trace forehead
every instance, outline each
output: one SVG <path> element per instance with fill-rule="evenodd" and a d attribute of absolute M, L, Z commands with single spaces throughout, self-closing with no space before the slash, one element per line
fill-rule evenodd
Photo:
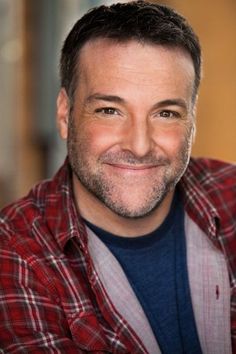
<path fill-rule="evenodd" d="M 192 73 L 194 72 L 194 68 L 191 56 L 187 51 L 181 48 L 139 42 L 135 40 L 130 40 L 126 42 L 118 42 L 111 39 L 105 39 L 99 38 L 88 41 L 81 49 L 79 57 L 79 63 L 80 69 L 84 69 L 88 67 L 93 67 L 97 69 L 101 68 L 105 63 L 114 65 L 120 63 L 120 65 L 125 64 L 126 67 L 134 68 L 139 65 L 143 67 L 144 71 L 149 71 L 155 67 L 150 64 L 155 64 L 158 69 L 158 65 L 166 63 L 166 66 L 170 65 L 173 69 L 178 66 L 184 68 L 186 72 Z M 150 65 L 145 66 L 146 62 Z"/>
<path fill-rule="evenodd" d="M 79 82 L 91 83 L 89 84 L 96 87 L 96 84 L 113 85 L 140 85 L 150 87 L 162 86 L 168 84 L 172 87 L 177 89 L 185 84 L 193 88 L 195 75 L 192 59 L 189 53 L 181 48 L 175 47 L 169 47 L 165 46 L 139 42 L 135 40 L 124 42 L 117 42 L 112 39 L 98 39 L 87 42 L 81 50 L 79 58 Z"/>

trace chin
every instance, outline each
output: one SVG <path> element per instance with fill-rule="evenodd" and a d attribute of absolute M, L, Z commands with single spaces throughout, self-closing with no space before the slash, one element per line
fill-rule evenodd
<path fill-rule="evenodd" d="M 134 205 L 138 205 L 140 203 L 136 202 L 132 202 L 132 206 L 125 204 L 117 204 L 117 200 L 116 202 L 109 202 L 105 201 L 105 205 L 114 213 L 119 216 L 126 219 L 141 219 L 146 217 L 150 215 L 156 211 L 161 204 L 164 198 L 164 196 L 161 198 L 157 199 L 151 203 L 146 204 L 148 205 L 139 206 L 138 208 L 134 208 Z"/>

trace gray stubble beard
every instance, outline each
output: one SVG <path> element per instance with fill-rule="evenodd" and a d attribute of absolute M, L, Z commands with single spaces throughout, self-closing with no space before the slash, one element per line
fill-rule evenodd
<path fill-rule="evenodd" d="M 87 145 L 77 139 L 76 128 L 72 118 L 70 119 L 68 139 L 68 152 L 70 164 L 73 172 L 84 188 L 85 188 L 108 208 L 118 215 L 129 219 L 142 218 L 150 214 L 160 206 L 169 192 L 173 190 L 186 170 L 189 161 L 190 139 L 191 132 L 188 132 L 187 138 L 176 160 L 181 161 L 177 170 L 176 166 L 174 171 L 169 169 L 163 177 L 161 184 L 159 180 L 158 186 L 154 186 L 151 194 L 154 198 L 149 198 L 150 204 L 146 203 L 143 207 L 136 211 L 131 211 L 123 205 L 120 205 L 112 198 L 113 192 L 116 187 L 103 176 L 102 171 L 99 171 L 95 174 L 90 171 L 88 160 L 82 160 L 80 156 L 88 156 L 86 146 Z M 121 155 L 126 157 L 126 161 L 140 163 L 140 158 L 139 160 L 130 152 L 127 154 L 122 151 Z M 115 159 L 117 163 L 121 157 L 107 153 L 99 158 L 103 161 Z M 141 159 L 143 163 L 144 160 L 150 162 L 157 158 L 150 155 Z M 162 158 L 159 162 L 165 162 Z M 165 160 L 167 165 L 168 160 Z"/>

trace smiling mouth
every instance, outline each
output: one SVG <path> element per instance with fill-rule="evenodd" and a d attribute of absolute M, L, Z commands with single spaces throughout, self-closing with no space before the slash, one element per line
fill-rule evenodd
<path fill-rule="evenodd" d="M 120 164 L 111 164 L 107 163 L 107 165 L 108 165 L 115 168 L 123 170 L 134 171 L 143 171 L 153 169 L 161 166 L 159 165 L 136 165 Z"/>

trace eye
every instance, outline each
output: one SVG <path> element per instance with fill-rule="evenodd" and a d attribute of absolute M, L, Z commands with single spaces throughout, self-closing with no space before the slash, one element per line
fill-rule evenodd
<path fill-rule="evenodd" d="M 164 110 L 160 112 L 159 115 L 160 117 L 168 119 L 169 118 L 179 118 L 181 116 L 179 112 L 168 110 Z"/>
<path fill-rule="evenodd" d="M 117 115 L 119 114 L 118 110 L 112 107 L 102 107 L 104 108 L 99 108 L 95 110 L 95 113 L 100 113 L 104 115 Z"/>

